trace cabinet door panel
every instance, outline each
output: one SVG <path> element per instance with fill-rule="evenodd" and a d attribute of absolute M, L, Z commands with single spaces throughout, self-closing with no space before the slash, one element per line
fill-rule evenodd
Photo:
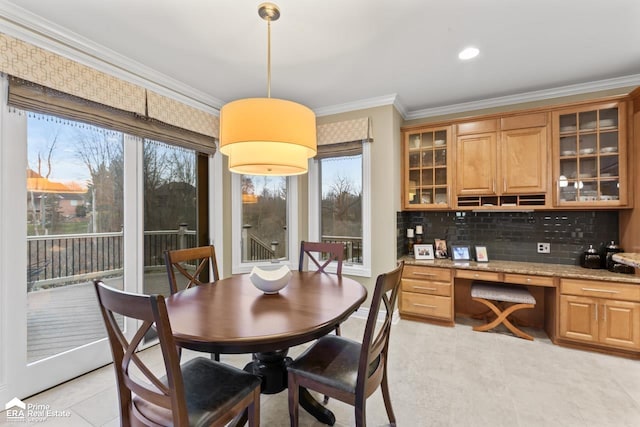
<path fill-rule="evenodd" d="M 547 188 L 547 130 L 545 126 L 537 128 L 503 131 L 500 149 L 502 162 L 502 193 L 507 194 L 517 194 L 541 192 L 545 192 Z"/>
<path fill-rule="evenodd" d="M 590 342 L 594 343 L 598 342 L 597 300 L 590 298 L 581 297 L 569 295 L 561 295 L 560 300 L 560 336 L 566 338 L 586 342 Z"/>
<path fill-rule="evenodd" d="M 600 341 L 604 344 L 623 348 L 640 349 L 640 303 L 636 303 L 621 301 L 601 300 L 602 319 L 600 330 Z"/>
<path fill-rule="evenodd" d="M 457 195 L 496 195 L 496 133 L 481 134 L 464 136 L 457 137 L 457 163 L 456 167 L 457 187 Z"/>

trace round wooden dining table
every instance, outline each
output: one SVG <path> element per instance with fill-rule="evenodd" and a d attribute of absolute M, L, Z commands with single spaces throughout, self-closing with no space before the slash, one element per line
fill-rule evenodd
<path fill-rule="evenodd" d="M 292 276 L 287 286 L 275 294 L 265 294 L 253 285 L 247 274 L 236 275 L 210 283 L 183 290 L 166 298 L 167 309 L 174 338 L 181 347 L 202 352 L 226 354 L 253 353 L 253 360 L 244 369 L 263 377 L 262 392 L 268 394 L 278 393 L 287 387 L 286 365 L 292 360 L 287 356 L 288 348 L 316 339 L 329 333 L 350 316 L 366 300 L 367 292 L 362 285 L 353 279 L 325 273 L 292 271 Z M 335 422 L 333 414 L 313 399 L 308 392 L 301 390 L 301 405 L 319 420 L 327 424 Z"/>

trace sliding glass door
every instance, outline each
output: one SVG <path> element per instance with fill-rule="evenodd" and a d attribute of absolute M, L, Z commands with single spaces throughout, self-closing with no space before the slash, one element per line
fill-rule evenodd
<path fill-rule="evenodd" d="M 111 286 L 129 291 L 169 294 L 163 259 L 164 250 L 198 245 L 209 240 L 199 230 L 200 218 L 207 217 L 207 197 L 199 197 L 198 165 L 207 164 L 208 158 L 191 151 L 72 121 L 7 108 L 6 103 L 0 99 L 0 252 L 0 401 L 6 403 L 15 397 L 24 398 L 111 362 L 112 358 L 92 283 L 93 279 L 100 278 Z M 134 330 L 132 320 L 120 319 L 126 330 Z M 206 178 L 206 165 L 199 173 Z"/>

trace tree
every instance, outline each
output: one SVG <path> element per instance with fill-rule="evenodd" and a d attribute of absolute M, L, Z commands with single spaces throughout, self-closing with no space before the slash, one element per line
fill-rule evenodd
<path fill-rule="evenodd" d="M 76 133 L 77 154 L 87 167 L 91 177 L 91 181 L 88 186 L 91 197 L 92 212 L 91 219 L 91 232 L 111 232 L 121 230 L 123 222 L 123 184 L 124 180 L 123 169 L 124 163 L 123 142 L 124 136 L 120 133 L 110 132 L 93 126 L 86 128 L 79 128 Z"/>
<path fill-rule="evenodd" d="M 331 185 L 328 193 L 323 195 L 322 200 L 322 235 L 355 236 L 361 236 L 362 219 L 361 192 L 355 192 L 353 183 L 347 177 L 337 176 Z"/>

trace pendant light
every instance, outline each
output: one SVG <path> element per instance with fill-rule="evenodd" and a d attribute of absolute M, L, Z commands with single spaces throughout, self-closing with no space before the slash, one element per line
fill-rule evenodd
<path fill-rule="evenodd" d="M 308 172 L 308 159 L 317 154 L 316 122 L 314 112 L 306 106 L 290 101 L 271 97 L 271 22 L 280 18 L 280 12 L 277 6 L 271 3 L 262 3 L 258 9 L 259 16 L 267 21 L 268 35 L 267 70 L 267 98 L 250 98 L 233 101 L 223 106 L 220 111 L 220 151 L 228 157 L 230 172 L 253 175 L 299 175 Z"/>

